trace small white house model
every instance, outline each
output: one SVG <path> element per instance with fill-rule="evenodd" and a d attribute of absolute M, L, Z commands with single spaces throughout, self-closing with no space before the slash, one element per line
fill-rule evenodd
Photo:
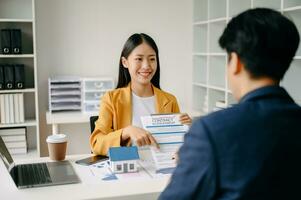
<path fill-rule="evenodd" d="M 133 147 L 111 147 L 109 150 L 110 165 L 111 169 L 114 173 L 119 173 L 136 172 L 138 171 L 137 164 L 137 160 L 139 160 L 139 156 L 137 147 L 135 146 L 131 146 Z"/>

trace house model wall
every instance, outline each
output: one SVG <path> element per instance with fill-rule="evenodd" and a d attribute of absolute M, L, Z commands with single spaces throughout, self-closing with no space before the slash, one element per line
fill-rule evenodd
<path fill-rule="evenodd" d="M 135 160 L 130 160 L 128 161 L 112 161 L 110 162 L 110 166 L 113 172 L 116 173 L 122 173 L 133 172 L 137 172 L 138 170 L 137 165 L 137 161 Z"/>
<path fill-rule="evenodd" d="M 115 173 L 120 173 L 137 172 L 138 170 L 137 163 L 138 165 L 137 160 L 139 160 L 139 156 L 137 147 L 135 146 L 131 147 L 111 147 L 109 150 L 110 164 L 111 170 Z"/>

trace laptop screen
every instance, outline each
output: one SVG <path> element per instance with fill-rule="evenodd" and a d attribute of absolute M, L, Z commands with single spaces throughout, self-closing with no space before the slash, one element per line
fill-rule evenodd
<path fill-rule="evenodd" d="M 0 137 L 0 156 L 4 163 L 7 169 L 10 171 L 14 165 L 14 162 L 7 148 L 6 147 L 6 146 L 1 136 Z"/>

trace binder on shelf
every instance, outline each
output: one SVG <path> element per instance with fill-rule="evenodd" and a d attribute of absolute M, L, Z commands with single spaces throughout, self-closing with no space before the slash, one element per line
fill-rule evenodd
<path fill-rule="evenodd" d="M 16 123 L 20 123 L 20 117 L 19 112 L 20 114 L 19 105 L 19 99 L 18 94 L 13 94 L 13 98 L 14 110 L 14 122 Z"/>
<path fill-rule="evenodd" d="M 18 123 L 23 123 L 25 122 L 24 109 L 24 94 L 22 93 L 16 93 L 12 94 L 0 94 L 0 122 L 1 124 Z"/>
<path fill-rule="evenodd" d="M 12 29 L 11 32 L 11 50 L 13 54 L 20 54 L 22 53 L 21 42 L 22 44 L 21 35 L 21 29 Z"/>
<path fill-rule="evenodd" d="M 8 94 L 4 94 L 4 98 L 5 110 L 4 108 L 5 112 L 5 123 L 10 123 L 10 118 L 9 113 L 10 115 L 9 108 L 9 98 Z"/>
<path fill-rule="evenodd" d="M 2 29 L 1 32 L 1 53 L 4 54 L 11 54 L 11 33 L 10 29 Z"/>
<path fill-rule="evenodd" d="M 14 116 L 14 107 L 13 98 L 13 94 L 8 94 L 9 98 L 9 123 L 15 123 Z"/>
<path fill-rule="evenodd" d="M 25 79 L 24 64 L 15 64 L 14 67 L 14 73 L 15 77 L 14 81 L 15 83 L 14 85 L 16 89 L 23 89 L 25 86 Z"/>
<path fill-rule="evenodd" d="M 4 65 L 4 78 L 5 88 L 8 89 L 13 89 L 14 87 L 14 67 L 11 65 Z"/>
<path fill-rule="evenodd" d="M 3 67 L 4 66 L 0 65 L 0 90 L 4 89 L 4 72 Z"/>
<path fill-rule="evenodd" d="M 2 123 L 1 114 L 3 111 L 2 110 L 1 103 L 2 99 L 1 101 L 1 94 L 0 96 L 0 125 Z"/>
<path fill-rule="evenodd" d="M 5 124 L 6 123 L 5 108 L 5 99 L 4 94 L 0 94 L 0 114 L 1 124 Z"/>
<path fill-rule="evenodd" d="M 19 119 L 20 123 L 24 123 L 25 122 L 24 109 L 24 95 L 25 94 L 21 93 L 16 94 L 18 95 L 19 103 L 19 107 L 18 105 L 19 109 Z"/>

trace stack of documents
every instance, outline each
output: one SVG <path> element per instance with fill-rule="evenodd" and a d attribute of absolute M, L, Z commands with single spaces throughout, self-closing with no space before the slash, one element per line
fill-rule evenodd
<path fill-rule="evenodd" d="M 14 128 L 4 129 L 0 129 L 0 135 L 2 138 L 10 153 L 11 154 L 26 154 L 27 152 L 26 132 L 26 128 L 24 127 L 20 127 L 22 128 Z"/>
<path fill-rule="evenodd" d="M 82 101 L 81 97 L 82 93 L 81 88 L 81 81 L 79 77 L 65 76 L 57 76 L 59 77 L 49 78 L 48 82 L 49 88 L 49 110 L 50 112 L 57 111 L 81 111 L 81 101 Z"/>
<path fill-rule="evenodd" d="M 161 149 L 157 149 L 152 146 L 151 150 L 156 166 L 157 170 L 172 168 L 176 167 L 176 160 L 173 158 L 184 141 L 184 134 L 188 131 L 189 127 L 180 123 L 179 118 L 180 114 L 165 114 L 163 115 L 157 115 L 145 116 L 141 117 L 142 124 L 144 129 L 151 133 L 159 145 Z"/>

